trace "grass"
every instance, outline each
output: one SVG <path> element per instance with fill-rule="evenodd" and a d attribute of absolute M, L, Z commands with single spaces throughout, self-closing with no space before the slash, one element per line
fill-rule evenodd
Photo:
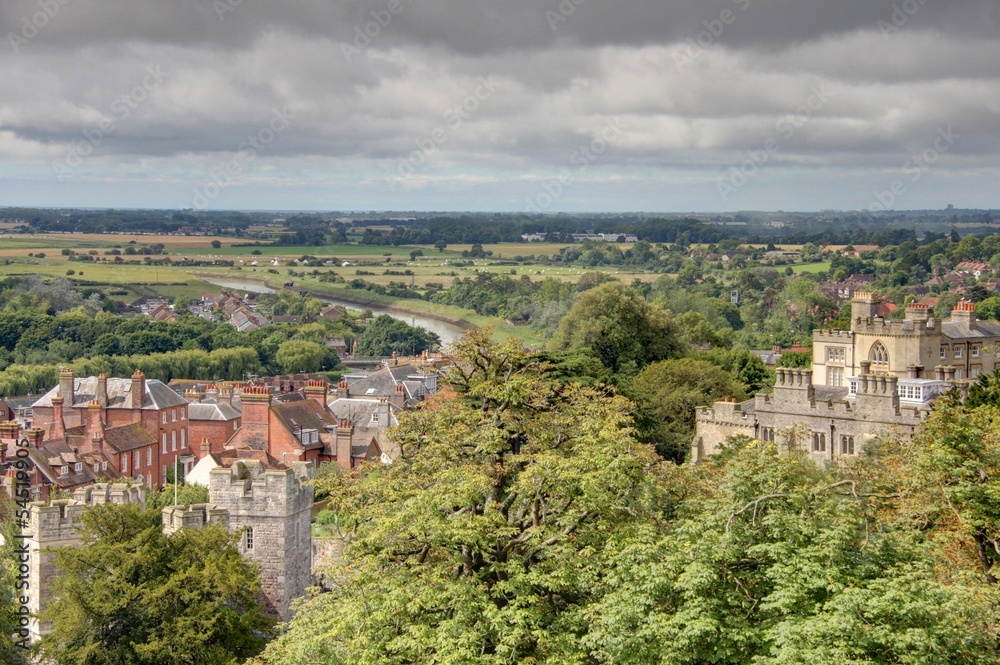
<path fill-rule="evenodd" d="M 824 262 L 803 264 L 792 266 L 793 270 L 796 274 L 813 274 L 830 271 L 829 270 L 831 266 L 831 262 L 828 261 Z"/>

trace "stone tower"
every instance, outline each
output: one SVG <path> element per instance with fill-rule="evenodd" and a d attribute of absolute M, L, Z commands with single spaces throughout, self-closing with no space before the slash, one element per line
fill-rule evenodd
<path fill-rule="evenodd" d="M 253 473 L 251 466 L 238 462 L 230 469 L 218 468 L 211 471 L 209 490 L 211 505 L 228 512 L 229 530 L 241 532 L 239 547 L 244 556 L 258 563 L 261 569 L 262 590 L 267 610 L 287 622 L 291 617 L 290 602 L 303 595 L 311 583 L 311 514 L 314 492 L 312 486 L 303 486 L 302 481 L 312 478 L 312 463 L 297 462 L 288 470 Z"/>

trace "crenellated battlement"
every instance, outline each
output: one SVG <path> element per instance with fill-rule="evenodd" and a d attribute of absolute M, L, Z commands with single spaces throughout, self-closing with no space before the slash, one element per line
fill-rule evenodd
<path fill-rule="evenodd" d="M 195 504 L 190 506 L 175 506 L 165 507 L 162 512 L 163 529 L 165 533 L 170 534 L 185 528 L 199 529 L 209 525 L 218 525 L 228 530 L 229 526 L 229 511 L 211 504 Z"/>

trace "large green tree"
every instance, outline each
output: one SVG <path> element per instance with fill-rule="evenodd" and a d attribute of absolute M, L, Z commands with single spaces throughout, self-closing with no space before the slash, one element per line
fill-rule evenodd
<path fill-rule="evenodd" d="M 561 321 L 550 346 L 554 351 L 583 350 L 597 358 L 615 373 L 634 375 L 649 363 L 678 357 L 684 352 L 683 344 L 678 335 L 677 327 L 669 312 L 647 302 L 642 296 L 618 281 L 600 285 L 581 294 L 569 312 Z"/>
<path fill-rule="evenodd" d="M 258 601 L 260 582 L 255 566 L 241 557 L 234 543 L 237 537 L 215 526 L 163 535 L 157 510 L 144 511 L 134 505 L 110 505 L 90 507 L 83 515 L 81 527 L 83 546 L 60 548 L 54 552 L 60 575 L 53 583 L 54 599 L 42 619 L 52 622 L 53 631 L 41 641 L 43 656 L 56 665 L 101 663 L 147 665 L 192 663 L 229 664 L 257 654 L 264 647 L 271 625 Z"/>
<path fill-rule="evenodd" d="M 290 374 L 304 372 L 310 373 L 319 371 L 322 366 L 326 353 L 326 349 L 323 345 L 316 342 L 301 340 L 290 340 L 280 344 L 275 355 L 275 360 L 283 372 Z"/>
<path fill-rule="evenodd" d="M 727 398 L 746 399 L 746 394 L 743 385 L 733 374 L 707 361 L 685 358 L 659 362 L 649 365 L 632 380 L 627 392 L 637 406 L 637 424 L 642 440 L 654 445 L 658 453 L 666 459 L 682 463 L 690 448 L 695 432 L 695 412 L 697 407 Z"/>
<path fill-rule="evenodd" d="M 636 520 L 650 520 L 656 504 L 658 463 L 651 449 L 631 437 L 626 399 L 544 377 L 546 369 L 513 342 L 498 346 L 479 332 L 457 346 L 457 369 L 449 379 L 460 396 L 404 417 L 394 435 L 403 453 L 392 465 L 369 469 L 359 477 L 327 476 L 326 483 L 338 521 L 350 535 L 343 563 L 328 571 L 337 588 L 303 604 L 287 632 L 270 645 L 263 659 L 266 663 L 403 662 L 505 663 L 516 662 L 584 662 L 588 659 L 578 637 L 585 628 L 577 611 L 589 601 L 592 580 L 610 536 Z"/>
<path fill-rule="evenodd" d="M 375 319 L 367 330 L 362 335 L 358 343 L 356 353 L 362 356 L 388 356 L 395 352 L 400 355 L 416 355 L 439 345 L 440 341 L 437 334 L 418 327 L 411 326 L 404 321 L 385 315 L 380 315 Z"/>

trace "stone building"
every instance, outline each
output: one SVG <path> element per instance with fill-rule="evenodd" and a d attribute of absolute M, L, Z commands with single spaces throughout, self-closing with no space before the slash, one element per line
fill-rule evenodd
<path fill-rule="evenodd" d="M 947 320 L 935 321 L 926 305 L 914 303 L 908 306 L 903 320 L 888 320 L 879 315 L 879 301 L 870 293 L 861 293 L 852 300 L 852 329 L 848 331 L 819 330 L 814 332 L 812 371 L 777 368 L 774 392 L 740 403 L 732 399 L 696 410 L 696 433 L 691 456 L 694 461 L 716 453 L 730 435 L 743 435 L 805 450 L 817 461 L 831 461 L 859 454 L 865 442 L 875 437 L 892 433 L 908 436 L 919 426 L 940 394 L 954 388 L 964 389 L 976 377 L 996 370 L 996 348 L 1000 340 L 1000 321 L 977 321 L 972 303 L 960 302 Z"/>
<path fill-rule="evenodd" d="M 311 510 L 313 505 L 313 488 L 302 483 L 312 477 L 312 464 L 298 463 L 288 470 L 263 472 L 259 467 L 237 463 L 232 468 L 213 470 L 209 492 L 210 504 L 168 507 L 163 510 L 163 529 L 168 534 L 183 528 L 200 528 L 208 524 L 217 524 L 232 532 L 240 531 L 239 549 L 243 556 L 258 563 L 261 571 L 262 599 L 268 612 L 284 621 L 291 619 L 291 602 L 305 593 L 312 580 Z M 146 489 L 144 485 L 95 484 L 75 490 L 72 499 L 56 500 L 50 503 L 36 502 L 29 505 L 28 547 L 29 551 L 29 608 L 33 617 L 30 629 L 32 642 L 50 629 L 33 618 L 45 609 L 52 597 L 51 581 L 57 576 L 53 548 L 80 545 L 79 528 L 84 511 L 95 504 L 145 504 Z"/>

